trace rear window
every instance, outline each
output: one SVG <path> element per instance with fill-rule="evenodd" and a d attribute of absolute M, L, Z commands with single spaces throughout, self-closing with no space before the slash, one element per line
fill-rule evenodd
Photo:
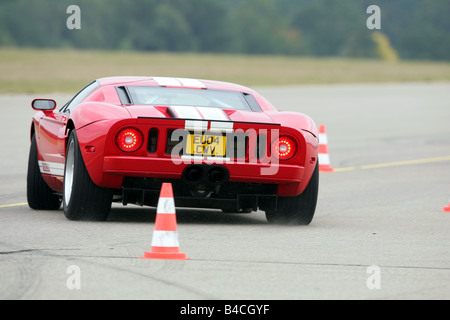
<path fill-rule="evenodd" d="M 128 86 L 123 87 L 128 94 L 129 100 L 127 104 L 142 105 L 175 106 L 184 106 L 205 107 L 240 110 L 257 111 L 261 111 L 260 107 L 254 98 L 251 94 L 236 91 L 232 91 L 209 89 L 172 88 L 151 86 Z"/>

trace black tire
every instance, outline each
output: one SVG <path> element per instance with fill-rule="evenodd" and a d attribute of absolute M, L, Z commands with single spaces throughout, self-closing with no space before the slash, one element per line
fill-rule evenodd
<path fill-rule="evenodd" d="M 42 176 L 39 168 L 37 150 L 37 145 L 35 135 L 33 135 L 31 143 L 28 162 L 27 181 L 27 199 L 29 207 L 36 210 L 58 210 L 61 206 L 61 197 L 54 192 L 46 183 Z"/>
<path fill-rule="evenodd" d="M 83 160 L 75 130 L 72 130 L 69 136 L 66 153 L 66 161 L 64 175 L 63 204 L 65 217 L 72 220 L 104 221 L 108 217 L 111 207 L 113 193 L 111 189 L 100 187 L 95 184 L 90 177 Z"/>
<path fill-rule="evenodd" d="M 266 218 L 269 223 L 277 224 L 300 225 L 309 225 L 313 218 L 315 211 L 318 197 L 319 179 L 319 169 L 317 164 L 316 167 L 309 183 L 303 193 L 295 197 L 278 197 L 277 202 L 277 207 L 276 211 L 266 211 Z"/>

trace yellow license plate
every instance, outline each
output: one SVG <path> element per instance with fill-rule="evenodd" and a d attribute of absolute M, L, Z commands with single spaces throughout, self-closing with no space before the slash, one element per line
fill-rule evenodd
<path fill-rule="evenodd" d="M 187 154 L 193 155 L 206 156 L 213 156 L 224 157 L 226 153 L 226 136 L 205 133 L 203 134 L 189 134 L 187 138 L 186 148 Z"/>

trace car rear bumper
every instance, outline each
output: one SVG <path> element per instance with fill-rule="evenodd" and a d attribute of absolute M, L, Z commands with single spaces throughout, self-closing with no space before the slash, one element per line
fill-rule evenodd
<path fill-rule="evenodd" d="M 129 203 L 155 205 L 159 195 L 159 188 L 162 182 L 172 182 L 174 189 L 174 195 L 178 205 L 185 206 L 244 209 L 271 208 L 276 204 L 275 196 L 294 196 L 298 194 L 305 168 L 301 166 L 282 164 L 271 164 L 228 162 L 222 163 L 209 161 L 176 163 L 171 159 L 151 158 L 127 156 L 105 156 L 103 162 L 103 171 L 105 176 L 121 177 L 122 201 L 125 204 Z"/>
<path fill-rule="evenodd" d="M 186 167 L 197 163 L 194 161 L 185 161 L 178 163 L 170 158 L 156 158 L 125 156 L 105 156 L 103 162 L 103 172 L 110 175 L 123 176 L 157 178 L 176 179 L 182 179 L 183 173 Z M 221 166 L 226 168 L 229 173 L 228 181 L 233 182 L 267 183 L 286 184 L 297 184 L 301 182 L 304 174 L 304 167 L 299 165 L 271 163 L 266 164 L 256 163 L 248 163 L 229 161 L 222 162 L 212 161 L 201 161 L 202 165 Z"/>

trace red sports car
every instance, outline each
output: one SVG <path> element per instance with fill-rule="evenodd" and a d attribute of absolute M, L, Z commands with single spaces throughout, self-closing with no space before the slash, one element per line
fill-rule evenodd
<path fill-rule="evenodd" d="M 106 220 L 113 202 L 120 202 L 124 205 L 131 204 L 156 206 L 163 181 L 172 183 L 176 207 L 199 207 L 220 209 L 225 212 L 238 212 L 265 211 L 267 220 L 272 223 L 308 224 L 312 221 L 316 206 L 319 179 L 318 160 L 318 136 L 316 124 L 306 115 L 293 112 L 281 112 L 254 90 L 235 84 L 216 81 L 165 77 L 111 77 L 97 80 L 89 84 L 57 111 L 55 100 L 34 99 L 31 106 L 38 111 L 33 118 L 30 134 L 31 142 L 27 180 L 27 195 L 29 206 L 34 209 L 46 210 L 59 209 L 62 201 L 65 215 L 69 220 Z"/>

